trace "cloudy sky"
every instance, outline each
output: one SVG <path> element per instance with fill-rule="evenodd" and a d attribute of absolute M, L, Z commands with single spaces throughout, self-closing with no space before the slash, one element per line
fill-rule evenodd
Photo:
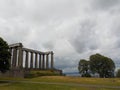
<path fill-rule="evenodd" d="M 34 49 L 42 51 L 54 51 L 55 55 L 55 67 L 61 69 L 65 72 L 74 72 L 78 71 L 77 69 L 79 60 L 84 58 L 85 59 L 89 59 L 90 54 L 100 53 L 111 58 L 118 64 L 115 65 L 119 66 L 120 56 L 120 4 L 120 0 L 0 0 L 0 37 L 4 38 L 8 43 L 9 44 L 20 42 L 22 42 L 25 47 Z"/>

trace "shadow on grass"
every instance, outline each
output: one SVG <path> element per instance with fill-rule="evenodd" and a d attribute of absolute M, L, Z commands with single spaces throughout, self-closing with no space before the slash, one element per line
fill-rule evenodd
<path fill-rule="evenodd" d="M 0 81 L 0 84 L 4 84 L 9 83 L 9 81 Z"/>

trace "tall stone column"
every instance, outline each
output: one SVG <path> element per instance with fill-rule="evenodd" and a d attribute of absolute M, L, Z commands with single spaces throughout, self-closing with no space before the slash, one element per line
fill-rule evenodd
<path fill-rule="evenodd" d="M 25 62 L 25 68 L 28 68 L 28 51 L 26 51 L 26 55 Z"/>
<path fill-rule="evenodd" d="M 31 52 L 31 57 L 30 61 L 31 59 L 30 64 L 30 68 L 33 69 L 33 52 Z"/>
<path fill-rule="evenodd" d="M 49 67 L 49 65 L 48 58 L 49 60 L 48 55 L 50 54 L 46 54 L 46 69 L 50 68 Z"/>
<path fill-rule="evenodd" d="M 16 68 L 17 62 L 17 49 L 15 47 L 13 50 L 13 56 L 12 67 L 15 68 Z"/>
<path fill-rule="evenodd" d="M 54 69 L 54 54 L 55 53 L 51 52 L 51 69 Z"/>
<path fill-rule="evenodd" d="M 38 56 L 36 52 L 35 54 L 35 69 L 38 68 L 38 64 L 37 66 L 38 60 Z"/>
<path fill-rule="evenodd" d="M 45 55 L 43 53 L 42 64 L 42 69 L 45 69 L 45 58 L 44 57 Z"/>
<path fill-rule="evenodd" d="M 19 52 L 18 57 L 18 66 L 19 68 L 23 68 L 23 55 L 22 46 L 20 47 L 18 47 Z"/>
<path fill-rule="evenodd" d="M 39 69 L 41 69 L 41 54 L 39 54 Z"/>
<path fill-rule="evenodd" d="M 10 66 L 11 69 L 12 67 L 12 59 L 13 61 L 12 56 L 12 48 L 10 48 L 9 51 L 11 55 L 10 58 L 9 62 Z"/>

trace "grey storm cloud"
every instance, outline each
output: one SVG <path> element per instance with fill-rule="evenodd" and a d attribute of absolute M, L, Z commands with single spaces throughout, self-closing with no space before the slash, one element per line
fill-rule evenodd
<path fill-rule="evenodd" d="M 118 0 L 6 0 L 0 0 L 0 36 L 4 38 L 9 44 L 18 42 L 22 42 L 24 46 L 29 48 L 36 49 L 42 51 L 54 51 L 55 55 L 55 67 L 61 69 L 65 72 L 69 72 L 78 71 L 77 67 L 79 60 L 84 58 L 88 59 L 91 54 L 100 53 L 110 57 L 116 62 L 119 62 L 120 56 L 119 57 L 120 51 L 120 20 L 119 22 L 120 14 L 120 1 Z"/>
<path fill-rule="evenodd" d="M 56 67 L 63 70 L 63 72 L 71 72 L 71 71 L 75 72 L 78 67 L 77 65 L 78 65 L 77 59 L 79 58 L 75 58 L 74 55 L 72 56 L 60 57 L 54 58 L 57 60 L 56 63 L 55 67 Z M 68 64 L 66 63 L 71 62 Z"/>
<path fill-rule="evenodd" d="M 97 48 L 97 43 L 94 27 L 96 26 L 95 22 L 89 20 L 85 20 L 82 22 L 80 22 L 78 30 L 78 32 L 74 38 L 72 39 L 71 43 L 77 52 L 80 53 L 85 52 L 85 51 L 90 49 L 93 50 Z"/>
<path fill-rule="evenodd" d="M 51 41 L 47 41 L 49 42 L 45 42 L 43 45 L 44 47 L 52 50 L 54 47 L 54 43 Z"/>
<path fill-rule="evenodd" d="M 111 9 L 119 5 L 120 5 L 120 1 L 118 0 L 93 0 L 93 7 L 96 9 L 106 10 Z"/>

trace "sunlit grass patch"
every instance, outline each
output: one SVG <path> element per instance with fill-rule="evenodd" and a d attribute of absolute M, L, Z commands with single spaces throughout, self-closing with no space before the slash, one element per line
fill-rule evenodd
<path fill-rule="evenodd" d="M 54 82 L 58 82 L 73 83 L 88 84 L 103 85 L 110 85 L 115 86 L 113 85 L 120 86 L 120 79 L 118 78 L 88 78 L 74 77 L 59 76 L 42 76 L 44 77 L 39 77 L 31 79 L 31 80 L 36 81 L 41 81 L 52 82 L 50 81 Z"/>

